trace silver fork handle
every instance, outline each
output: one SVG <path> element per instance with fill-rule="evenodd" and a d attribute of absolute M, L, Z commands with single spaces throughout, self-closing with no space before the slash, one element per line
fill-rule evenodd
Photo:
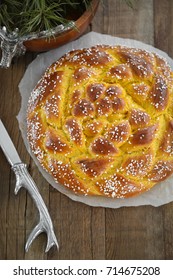
<path fill-rule="evenodd" d="M 39 222 L 32 231 L 29 236 L 25 246 L 25 250 L 28 251 L 30 246 L 33 241 L 40 233 L 45 232 L 47 235 L 47 244 L 45 252 L 48 252 L 51 247 L 55 245 L 58 249 L 59 248 L 57 240 L 54 231 L 52 222 L 49 214 L 45 204 L 37 188 L 35 183 L 30 175 L 27 170 L 26 164 L 22 163 L 17 163 L 12 166 L 12 170 L 13 170 L 16 176 L 16 180 L 15 193 L 16 195 L 22 186 L 23 187 L 28 191 L 35 203 L 35 204 L 38 209 L 40 218 Z"/>

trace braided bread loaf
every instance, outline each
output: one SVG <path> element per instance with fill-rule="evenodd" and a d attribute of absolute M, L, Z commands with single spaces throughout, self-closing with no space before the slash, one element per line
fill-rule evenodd
<path fill-rule="evenodd" d="M 32 93 L 28 103 L 27 122 L 27 134 L 31 149 L 43 167 L 59 182 L 77 194 L 106 196 L 115 198 L 129 197 L 139 194 L 153 187 L 156 183 L 164 180 L 173 173 L 173 74 L 164 59 L 155 54 L 142 50 L 120 46 L 109 46 L 99 45 L 94 47 L 69 52 L 48 68 Z"/>

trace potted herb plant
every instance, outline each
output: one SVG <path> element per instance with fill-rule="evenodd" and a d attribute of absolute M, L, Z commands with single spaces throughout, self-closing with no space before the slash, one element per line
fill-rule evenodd
<path fill-rule="evenodd" d="M 94 16 L 100 0 L 26 0 L 22 1 L 18 0 L 0 0 L 0 35 L 2 54 L 0 66 L 5 67 L 9 67 L 12 59 L 14 55 L 19 55 L 25 52 L 26 50 L 39 52 L 46 51 L 64 44 L 77 38 L 84 32 Z"/>

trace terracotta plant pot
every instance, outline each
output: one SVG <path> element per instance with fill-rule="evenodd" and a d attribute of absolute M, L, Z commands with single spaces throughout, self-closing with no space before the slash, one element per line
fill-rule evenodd
<path fill-rule="evenodd" d="M 42 38 L 41 38 L 30 40 L 23 42 L 23 43 L 27 50 L 35 52 L 40 52 L 49 50 L 57 47 L 76 39 L 83 34 L 92 20 L 95 14 L 99 4 L 100 0 L 92 0 L 91 3 L 91 7 L 86 10 L 76 21 L 75 19 L 75 24 L 76 28 L 71 28 L 70 30 L 60 33 L 53 38 L 48 39 Z"/>

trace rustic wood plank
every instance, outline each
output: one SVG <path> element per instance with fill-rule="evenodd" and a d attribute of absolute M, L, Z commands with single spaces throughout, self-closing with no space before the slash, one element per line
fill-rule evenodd
<path fill-rule="evenodd" d="M 105 234 L 105 209 L 103 208 L 93 208 L 92 211 L 92 236 L 91 234 L 92 242 L 92 259 L 98 260 L 101 259 L 105 259 L 106 255 L 105 248 L 106 239 Z"/>
<path fill-rule="evenodd" d="M 16 259 L 17 237 L 17 226 L 18 222 L 17 217 L 17 202 L 15 199 L 14 190 L 15 184 L 15 180 L 14 175 L 10 169 L 9 163 L 8 166 L 8 172 L 7 173 L 9 177 L 9 183 L 5 186 L 9 186 L 8 195 L 6 192 L 6 197 L 2 198 L 6 201 L 6 220 L 2 220 L 7 224 L 5 224 L 6 228 L 6 250 L 5 254 L 6 258 Z M 8 131 L 16 147 L 17 145 L 18 134 L 16 128 L 16 121 L 14 117 L 15 112 L 14 111 L 15 95 L 16 97 L 13 81 L 14 75 L 12 66 L 11 69 L 5 70 L 1 70 L 1 75 L 3 83 L 1 85 L 1 94 L 3 94 L 3 101 L 1 105 L 2 106 L 1 111 L 2 112 L 1 116 Z M 5 187 L 3 180 L 1 185 Z"/>
<path fill-rule="evenodd" d="M 172 30 L 173 22 L 173 2 L 168 0 L 163 1 L 159 0 L 158 1 L 154 0 L 154 11 L 155 15 L 154 20 L 155 32 L 154 36 L 155 40 L 155 46 L 160 49 L 164 51 L 170 56 L 173 58 L 173 28 Z M 173 259 L 173 249 L 172 251 L 173 245 L 173 222 L 172 224 L 173 216 L 173 203 L 169 203 L 168 205 L 165 205 L 161 207 L 161 208 L 163 212 L 163 224 L 164 246 L 164 259 Z"/>
<path fill-rule="evenodd" d="M 107 230 L 106 249 L 107 254 L 106 259 L 161 259 L 164 257 L 164 240 L 163 231 L 162 212 L 161 208 L 156 208 L 149 206 L 143 206 L 141 207 L 135 207 L 121 208 L 116 211 L 112 210 L 106 212 Z"/>
<path fill-rule="evenodd" d="M 0 211 L 0 240 L 1 246 L 0 255 L 0 259 L 6 259 L 7 257 L 6 251 L 7 241 L 7 233 L 6 235 L 7 227 L 7 215 L 8 203 L 9 183 L 10 171 L 9 166 L 4 155 L 3 156 L 2 151 L 0 151 L 0 158 L 1 156 L 0 165 L 0 183 L 1 181 L 0 188 L 0 206 L 1 204 Z"/>
<path fill-rule="evenodd" d="M 57 235 L 60 247 L 59 252 L 53 250 L 49 252 L 48 257 L 50 259 L 104 259 L 104 237 L 103 230 L 105 223 L 101 223 L 100 221 L 104 221 L 104 209 L 100 208 L 100 209 L 90 207 L 81 203 L 75 202 L 71 200 L 67 197 L 59 193 L 55 190 L 51 189 L 50 194 L 50 211 Z"/>
<path fill-rule="evenodd" d="M 173 260 L 173 225 L 172 221 L 173 219 L 173 203 L 170 203 L 161 207 L 163 212 L 163 225 L 164 243 L 164 259 L 169 260 Z"/>
<path fill-rule="evenodd" d="M 22 191 L 15 197 L 14 193 L 15 183 L 15 177 L 14 173 L 10 170 L 10 166 L 6 160 L 7 171 L 2 174 L 7 175 L 9 179 L 8 183 L 2 179 L 1 188 L 9 187 L 8 193 L 6 193 L 6 197 L 3 197 L 3 202 L 6 202 L 6 207 L 4 207 L 4 211 L 6 211 L 5 219 L 3 220 L 6 230 L 5 236 L 0 236 L 0 241 L 2 237 L 2 239 L 6 240 L 6 247 L 3 258 L 10 259 L 23 259 L 25 254 L 24 250 L 25 240 L 25 214 L 26 192 Z M 2 101 L 0 106 L 1 116 L 2 119 L 22 160 L 27 163 L 29 160 L 29 156 L 24 147 L 19 130 L 18 125 L 16 117 L 20 108 L 20 97 L 18 89 L 18 84 L 23 75 L 25 67 L 25 57 L 21 58 L 7 70 L 1 69 L 0 76 L 2 80 L 1 87 L 1 99 Z"/>
<path fill-rule="evenodd" d="M 0 183 L 1 181 L 0 190 L 0 206 L 1 204 L 0 211 L 0 238 L 1 246 L 0 255 L 0 259 L 6 259 L 7 257 L 6 249 L 7 243 L 7 216 L 8 202 L 10 174 L 11 171 L 6 159 L 1 150 L 0 151 L 0 158 L 1 156 L 0 165 Z M 0 75 L 1 83 L 0 87 L 1 93 L 1 99 L 0 106 L 1 118 L 4 122 L 7 127 L 7 121 L 5 120 L 6 116 L 5 109 L 4 109 L 7 104 L 6 96 L 5 87 L 3 82 L 5 78 L 5 74 L 3 70 L 1 68 L 0 71 Z M 9 73 L 10 75 L 11 69 Z"/>
<path fill-rule="evenodd" d="M 102 1 L 104 0 L 100 1 L 99 5 L 94 18 L 93 19 L 91 23 L 91 31 L 100 32 L 98 33 L 103 33 L 104 31 L 104 7 L 105 9 L 104 1 Z"/>
<path fill-rule="evenodd" d="M 103 33 L 112 35 L 118 37 L 135 39 L 147 43 L 152 44 L 153 42 L 153 0 L 148 0 L 144 1 L 142 0 L 134 1 L 134 7 L 133 9 L 126 5 L 125 1 L 120 0 L 116 0 L 116 5 L 114 0 L 107 1 L 103 1 L 104 8 L 103 13 L 104 11 L 104 16 L 103 25 L 104 29 Z"/>
<path fill-rule="evenodd" d="M 50 252 L 49 258 L 52 259 L 91 259 L 92 255 L 91 254 L 91 243 L 90 239 L 91 229 L 90 221 L 91 211 L 90 207 L 80 203 L 74 202 L 64 195 L 60 194 L 55 190 L 50 190 L 50 213 L 52 213 L 52 216 L 59 242 L 60 247 L 59 252 Z"/>
<path fill-rule="evenodd" d="M 154 13 L 155 15 L 154 20 L 155 32 L 154 34 L 155 46 L 160 49 L 166 52 L 171 56 L 173 56 L 173 45 L 172 47 L 173 39 L 173 32 L 172 28 L 173 22 L 173 16 L 172 18 L 173 12 L 173 2 L 169 0 L 162 1 L 160 0 L 156 1 L 156 0 L 154 2 Z"/>

